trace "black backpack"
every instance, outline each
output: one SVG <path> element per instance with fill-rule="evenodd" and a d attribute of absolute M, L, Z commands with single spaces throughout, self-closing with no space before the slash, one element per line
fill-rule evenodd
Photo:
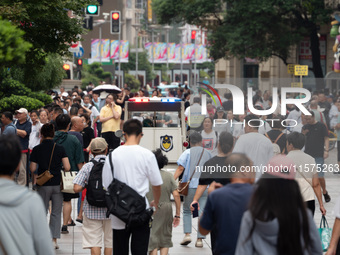
<path fill-rule="evenodd" d="M 89 161 L 94 164 L 90 172 L 88 183 L 86 187 L 87 191 L 86 192 L 86 198 L 89 204 L 93 206 L 100 207 L 106 207 L 105 196 L 105 191 L 102 184 L 102 172 L 105 161 L 105 159 L 101 159 L 98 161 L 93 160 Z"/>
<path fill-rule="evenodd" d="M 145 198 L 140 195 L 133 189 L 124 183 L 114 178 L 114 169 L 112 163 L 112 152 L 109 155 L 109 160 L 112 173 L 113 179 L 106 192 L 107 218 L 111 214 L 117 217 L 121 220 L 126 223 L 126 228 L 135 227 L 140 226 L 149 222 L 152 216 L 153 212 L 152 208 L 146 209 L 146 203 Z"/>

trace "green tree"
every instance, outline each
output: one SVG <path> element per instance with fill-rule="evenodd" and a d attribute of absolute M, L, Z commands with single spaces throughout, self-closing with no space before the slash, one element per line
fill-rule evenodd
<path fill-rule="evenodd" d="M 19 64 L 25 62 L 25 53 L 31 48 L 31 44 L 27 42 L 23 39 L 24 32 L 13 25 L 8 21 L 0 20 L 0 69 L 4 67 L 9 67 L 15 64 Z"/>
<path fill-rule="evenodd" d="M 210 54 L 216 60 L 222 58 L 236 57 L 241 58 L 247 57 L 256 58 L 260 61 L 265 61 L 274 56 L 278 57 L 287 65 L 292 47 L 297 45 L 303 37 L 309 37 L 311 42 L 311 47 L 313 67 L 311 68 L 316 78 L 323 78 L 324 75 L 321 68 L 318 29 L 321 25 L 329 23 L 331 16 L 332 10 L 325 5 L 326 0 L 230 0 L 226 1 L 214 0 L 209 1 L 201 0 L 153 0 L 153 6 L 160 24 L 164 24 L 174 22 L 184 22 L 201 26 L 205 26 L 209 28 Z M 215 17 L 216 22 L 212 25 L 205 25 L 205 19 L 212 16 Z M 316 79 L 317 90 L 324 88 L 324 84 L 323 79 Z"/>
<path fill-rule="evenodd" d="M 85 65 L 83 66 L 82 77 L 82 85 L 83 89 L 85 87 L 91 82 L 96 86 L 100 83 L 101 80 L 105 80 L 109 78 L 111 79 L 112 75 L 111 72 L 105 71 L 103 69 L 101 64 L 97 62 L 96 62 L 89 65 Z"/>
<path fill-rule="evenodd" d="M 149 61 L 148 60 L 147 52 L 145 51 L 141 52 L 138 52 L 138 70 L 145 70 L 146 72 L 146 82 L 149 82 L 153 80 L 151 79 L 154 79 L 156 75 L 153 73 L 152 72 L 152 67 Z M 131 53 L 131 49 L 130 47 L 129 62 L 127 63 L 122 63 L 121 65 L 121 69 L 125 71 L 129 71 L 130 70 L 135 71 L 136 69 L 136 55 L 135 53 Z"/>
<path fill-rule="evenodd" d="M 46 60 L 44 65 L 39 68 L 32 68 L 30 76 L 25 79 L 25 72 L 22 66 L 14 66 L 10 71 L 12 78 L 17 80 L 24 84 L 28 87 L 34 91 L 44 91 L 58 87 L 62 82 L 63 77 L 64 79 L 65 72 L 62 67 L 63 63 L 62 57 L 55 53 L 51 53 L 46 56 Z"/>
<path fill-rule="evenodd" d="M 21 30 L 25 32 L 23 39 L 33 45 L 26 53 L 26 62 L 20 66 L 24 71 L 24 78 L 29 84 L 33 84 L 37 74 L 43 71 L 49 53 L 55 53 L 63 56 L 69 54 L 68 50 L 70 42 L 75 42 L 79 40 L 78 36 L 84 32 L 82 24 L 83 9 L 87 4 L 97 1 L 91 0 L 58 0 L 54 1 L 46 0 L 42 0 L 38 1 L 34 0 L 2 0 L 0 3 L 0 16 L 5 19 L 10 20 L 12 24 L 17 26 Z M 73 12 L 73 17 L 69 16 Z"/>
<path fill-rule="evenodd" d="M 131 90 L 131 92 L 138 92 L 138 91 L 140 88 L 140 81 L 135 78 L 136 77 L 130 74 L 126 73 L 125 74 L 125 78 L 124 80 L 125 82 Z"/>

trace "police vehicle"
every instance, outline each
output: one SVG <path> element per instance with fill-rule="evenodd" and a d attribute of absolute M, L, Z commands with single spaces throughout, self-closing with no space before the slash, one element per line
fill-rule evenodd
<path fill-rule="evenodd" d="M 134 97 L 125 102 L 125 114 L 124 119 L 137 119 L 141 121 L 143 125 L 143 137 L 140 143 L 141 146 L 148 149 L 153 150 L 160 148 L 167 157 L 170 163 L 176 163 L 179 157 L 188 145 L 186 137 L 186 126 L 184 112 L 184 102 L 177 98 L 169 97 L 162 98 L 158 97 Z"/>

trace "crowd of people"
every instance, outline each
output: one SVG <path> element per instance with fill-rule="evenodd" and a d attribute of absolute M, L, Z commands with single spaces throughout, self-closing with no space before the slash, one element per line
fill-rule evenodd
<path fill-rule="evenodd" d="M 125 101 L 134 96 L 164 96 L 157 88 L 152 93 L 142 89 L 135 95 L 126 85 L 119 94 L 108 94 L 102 99 L 90 83 L 86 92 L 76 87 L 67 93 L 63 87 L 58 94 L 54 93 L 53 103 L 42 108 L 29 112 L 24 107 L 12 112 L 7 111 L 1 114 L 0 159 L 0 192 L 9 195 L 0 199 L 0 209 L 5 214 L 0 220 L 0 228 L 8 230 L 10 234 L 0 233 L 0 250 L 5 254 L 54 254 L 53 248 L 59 249 L 58 240 L 62 234 L 69 234 L 69 227 L 76 226 L 75 221 L 82 223 L 83 239 L 83 248 L 91 250 L 91 254 L 101 254 L 102 247 L 105 254 L 145 254 L 167 254 L 172 246 L 172 228 L 178 226 L 183 215 L 183 239 L 179 244 L 187 247 L 192 241 L 192 213 L 197 211 L 199 217 L 197 238 L 194 246 L 202 249 L 206 235 L 211 234 L 212 254 L 322 254 L 321 242 L 313 218 L 317 199 L 321 214 L 326 215 L 324 204 L 331 201 L 324 175 L 324 160 L 329 156 L 330 144 L 329 133 L 337 133 L 338 153 L 338 162 L 340 162 L 340 98 L 316 92 L 305 106 L 312 115 L 307 115 L 293 105 L 288 105 L 285 116 L 280 114 L 280 104 L 271 116 L 254 115 L 246 107 L 244 115 L 233 115 L 233 94 L 225 93 L 220 106 L 211 100 L 207 100 L 206 114 L 202 114 L 201 99 L 199 95 L 192 98 L 188 87 L 165 91 L 168 97 L 176 97 L 184 101 L 189 144 L 177 161 L 178 166 L 174 175 L 162 169 L 168 164 L 167 158 L 160 149 L 152 152 L 138 145 L 143 137 L 143 121 L 136 119 L 124 119 Z M 125 183 L 146 199 L 147 205 L 155 210 L 152 224 L 148 221 L 140 225 L 127 228 L 125 223 L 115 216 L 106 217 L 107 208 L 92 205 L 88 202 L 86 194 L 91 172 L 98 164 L 102 164 L 102 186 L 107 189 L 114 178 Z M 252 99 L 255 109 L 266 110 L 272 106 L 273 99 L 269 92 L 256 91 Z M 335 254 L 340 234 L 340 197 L 335 209 L 337 213 L 331 244 L 327 254 Z M 74 193 L 61 192 L 62 171 L 77 173 L 74 181 Z M 184 196 L 182 207 L 176 181 L 188 183 L 188 194 Z M 54 176 L 40 186 L 36 180 L 47 170 Z M 76 220 L 71 218 L 72 199 L 78 199 Z M 162 118 L 161 126 L 174 124 L 170 119 Z M 30 181 L 37 194 L 24 188 Z M 23 244 L 15 242 L 16 234 L 26 240 Z M 123 131 L 124 145 L 121 145 L 121 137 L 115 134 L 119 130 Z M 32 217 L 32 222 L 27 222 L 21 212 Z M 172 209 L 171 194 L 175 202 L 175 216 Z M 295 123 L 294 127 L 284 124 L 285 121 Z M 49 213 L 49 234 L 46 219 Z M 30 173 L 26 172 L 28 164 Z"/>

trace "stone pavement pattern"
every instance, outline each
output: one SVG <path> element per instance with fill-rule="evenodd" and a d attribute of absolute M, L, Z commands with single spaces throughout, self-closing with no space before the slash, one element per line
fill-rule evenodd
<path fill-rule="evenodd" d="M 195 245 L 197 233 L 197 219 L 193 219 L 192 242 L 187 246 L 181 246 L 180 243 L 184 237 L 183 230 L 183 217 L 181 217 L 181 223 L 178 227 L 173 229 L 173 237 L 172 239 L 174 247 L 170 248 L 169 254 L 184 255 L 196 254 L 205 255 L 211 254 L 210 243 L 210 236 L 208 235 L 204 242 L 204 248 L 196 248 Z M 56 251 L 56 254 L 69 254 L 67 255 L 76 254 L 90 254 L 90 250 L 82 249 L 82 224 L 76 222 L 76 227 L 69 227 L 69 234 L 62 234 L 58 242 L 60 249 Z M 332 213 L 336 200 L 340 195 L 340 174 L 326 173 L 326 184 L 328 192 L 332 200 L 328 203 L 324 203 L 327 213 L 326 217 L 330 227 L 332 227 L 334 222 L 334 217 Z M 326 159 L 326 163 L 337 164 L 336 153 L 336 148 L 330 152 L 330 157 Z M 316 212 L 314 218 L 318 228 L 321 218 L 318 202 L 316 202 Z M 75 221 L 77 214 L 73 209 L 72 217 Z M 73 208 L 77 208 L 75 199 L 73 202 Z"/>

